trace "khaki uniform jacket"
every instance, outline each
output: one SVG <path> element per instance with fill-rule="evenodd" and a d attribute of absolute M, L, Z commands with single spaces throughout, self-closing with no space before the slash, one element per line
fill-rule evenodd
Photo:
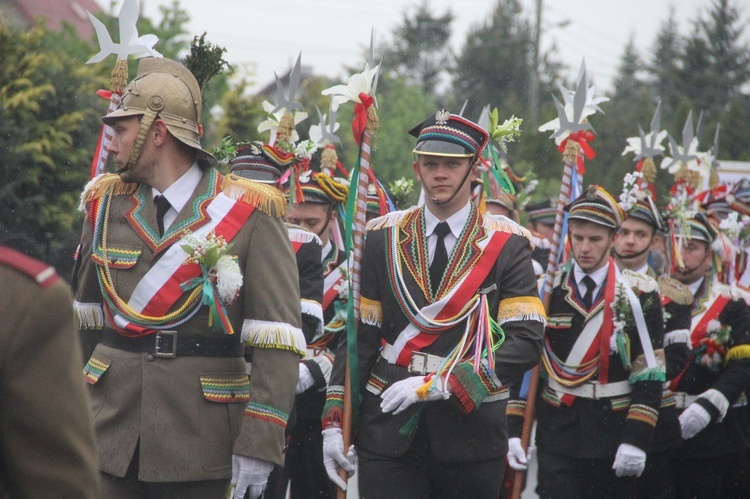
<path fill-rule="evenodd" d="M 102 331 L 96 327 L 103 298 L 92 257 L 92 225 L 88 219 L 84 226 L 76 302 L 86 356 L 91 357 L 86 369 L 99 452 L 100 471 L 124 477 L 139 442 L 139 479 L 143 481 L 187 481 L 231 478 L 231 457 L 233 453 L 282 464 L 284 432 L 298 376 L 298 363 L 305 346 L 300 328 L 300 305 L 299 288 L 294 256 L 284 224 L 273 214 L 272 204 L 281 212 L 284 198 L 238 179 L 231 179 L 234 198 L 258 205 L 233 239 L 230 254 L 236 257 L 243 275 L 243 284 L 237 297 L 226 309 L 236 334 L 254 348 L 249 387 L 243 357 L 182 356 L 155 359 L 152 354 L 122 350 L 97 343 Z M 177 243 L 183 230 L 194 230 L 208 222 L 205 206 L 219 193 L 222 178 L 214 169 L 208 169 L 191 198 L 160 240 L 156 228 L 155 210 L 150 187 L 141 184 L 135 192 L 126 193 L 127 185 L 120 182 L 120 195 L 112 196 L 108 224 L 107 248 L 137 254 L 137 260 L 110 268 L 116 292 L 127 302 L 135 286 L 169 246 Z M 208 326 L 208 308 L 203 305 L 197 314 L 176 329 L 178 333 L 219 335 Z M 104 328 L 113 328 L 105 314 Z M 183 301 L 178 301 L 169 311 L 177 309 Z"/>
<path fill-rule="evenodd" d="M 0 328 L 0 497 L 34 497 L 97 498 L 97 474 L 93 431 L 88 410 L 89 403 L 80 370 L 81 358 L 72 310 L 72 298 L 68 287 L 47 265 L 6 248 L 0 248 Z"/>

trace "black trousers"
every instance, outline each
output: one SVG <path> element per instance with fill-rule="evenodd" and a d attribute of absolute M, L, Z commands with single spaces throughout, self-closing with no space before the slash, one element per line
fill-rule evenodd
<path fill-rule="evenodd" d="M 675 453 L 675 449 L 670 449 L 664 451 L 652 454 L 648 454 L 645 468 L 643 474 L 638 479 L 636 484 L 637 494 L 637 498 L 650 499 L 672 499 L 676 497 L 676 485 L 674 476 L 672 472 L 671 461 Z"/>
<path fill-rule="evenodd" d="M 397 458 L 384 457 L 358 448 L 359 491 L 361 499 L 417 499 L 426 498 L 443 499 L 465 497 L 475 499 L 497 499 L 500 493 L 503 467 L 505 457 L 490 460 L 474 462 L 450 463 L 438 461 L 432 453 L 426 431 L 420 424 L 411 447 L 404 456 Z"/>
<path fill-rule="evenodd" d="M 612 467 L 614 459 L 584 459 L 547 453 L 539 451 L 538 456 L 539 469 L 537 492 L 542 499 L 554 499 L 613 498 L 631 499 L 635 493 L 635 477 L 617 477 Z"/>
<path fill-rule="evenodd" d="M 702 459 L 680 460 L 675 458 L 672 463 L 672 468 L 675 478 L 678 498 L 693 498 L 708 499 L 712 498 L 731 499 L 743 497 L 739 477 L 741 461 L 743 457 L 742 453 L 733 453 L 727 455 Z"/>

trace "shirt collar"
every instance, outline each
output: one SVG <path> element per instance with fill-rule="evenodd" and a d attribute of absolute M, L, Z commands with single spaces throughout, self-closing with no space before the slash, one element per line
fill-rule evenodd
<path fill-rule="evenodd" d="M 609 260 L 606 265 L 600 268 L 589 274 L 584 273 L 584 272 L 580 267 L 577 262 L 574 262 L 574 277 L 576 282 L 578 286 L 583 286 L 582 279 L 587 275 L 591 277 L 596 284 L 597 288 L 602 285 L 607 276 L 608 271 L 610 263 Z"/>
<path fill-rule="evenodd" d="M 332 247 L 331 241 L 329 240 L 322 249 L 321 256 L 321 262 L 325 261 L 326 258 L 331 251 Z"/>
<path fill-rule="evenodd" d="M 465 206 L 445 220 L 448 224 L 454 237 L 458 238 L 462 231 L 471 211 L 471 203 L 467 202 Z M 425 216 L 425 225 L 426 235 L 428 236 L 432 235 L 437 225 L 441 220 L 431 213 L 429 209 L 425 206 L 424 214 Z"/>
<path fill-rule="evenodd" d="M 172 208 L 179 213 L 189 200 L 202 178 L 203 172 L 196 162 L 178 179 L 161 194 L 168 200 Z M 152 194 L 154 197 L 160 193 L 157 189 L 152 188 Z"/>
<path fill-rule="evenodd" d="M 702 277 L 696 281 L 692 283 L 687 285 L 693 295 L 694 296 L 695 296 L 702 284 L 706 277 Z"/>

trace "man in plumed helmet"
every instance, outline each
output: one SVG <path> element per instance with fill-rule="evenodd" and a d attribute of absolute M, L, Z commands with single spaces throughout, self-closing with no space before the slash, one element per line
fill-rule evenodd
<path fill-rule="evenodd" d="M 592 187 L 566 207 L 573 260 L 570 270 L 559 273 L 555 280 L 548 316 L 542 360 L 546 376 L 539 388 L 539 400 L 536 406 L 537 429 L 536 434 L 539 467 L 537 492 L 542 497 L 633 497 L 636 479 L 643 471 L 661 400 L 662 384 L 665 378 L 662 346 L 663 326 L 657 284 L 652 278 L 625 270 L 621 272 L 610 256 L 610 247 L 616 231 L 622 222 L 622 210 L 608 193 L 599 186 Z M 509 427 L 512 438 L 508 458 L 513 468 L 522 469 L 527 461 L 525 450 L 519 445 L 524 401 L 514 400 L 509 403 Z"/>
<path fill-rule="evenodd" d="M 87 187 L 82 197 L 86 213 L 74 305 L 82 338 L 97 441 L 103 497 L 226 497 L 231 481 L 234 498 L 259 496 L 274 464 L 283 463 L 284 429 L 292 403 L 305 341 L 300 328 L 300 298 L 293 253 L 281 216 L 286 205 L 281 193 L 237 177 L 220 175 L 201 145 L 201 90 L 192 74 L 182 65 L 164 58 L 141 59 L 137 75 L 125 90 L 120 108 L 102 119 L 115 130 L 109 150 L 118 172 L 97 177 Z M 243 359 L 243 346 L 254 349 L 253 370 L 248 380 Z"/>
<path fill-rule="evenodd" d="M 359 490 L 371 497 L 407 498 L 418 497 L 498 497 L 501 475 L 506 449 L 505 408 L 507 381 L 538 363 L 545 315 L 537 294 L 527 231 L 506 218 L 480 213 L 470 201 L 470 182 L 479 176 L 475 165 L 489 138 L 487 131 L 467 119 L 442 110 L 409 132 L 417 138 L 413 170 L 425 193 L 425 205 L 391 213 L 369 222 L 361 269 L 360 321 L 358 327 L 359 379 L 353 379 L 362 393 L 355 444 L 359 462 Z M 340 437 L 339 421 L 330 398 L 323 427 L 326 443 Z M 325 445 L 326 457 L 344 463 L 343 444 Z"/>

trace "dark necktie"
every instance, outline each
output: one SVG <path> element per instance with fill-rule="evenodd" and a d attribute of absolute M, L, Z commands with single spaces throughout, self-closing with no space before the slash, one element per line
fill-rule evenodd
<path fill-rule="evenodd" d="M 586 291 L 584 295 L 583 300 L 584 306 L 588 309 L 590 309 L 592 304 L 593 298 L 593 294 L 595 287 L 596 289 L 596 284 L 594 279 L 587 275 L 583 277 L 582 282 L 586 287 Z"/>
<path fill-rule="evenodd" d="M 156 215 L 159 233 L 161 237 L 164 232 L 164 217 L 167 212 L 171 207 L 171 205 L 167 199 L 162 195 L 158 195 L 154 198 L 154 202 L 156 207 Z"/>
<path fill-rule="evenodd" d="M 432 262 L 429 268 L 430 279 L 433 293 L 436 293 L 443 275 L 448 263 L 448 256 L 444 241 L 444 237 L 450 232 L 450 228 L 447 222 L 442 221 L 435 227 L 434 232 L 437 237 L 436 247 Z"/>

